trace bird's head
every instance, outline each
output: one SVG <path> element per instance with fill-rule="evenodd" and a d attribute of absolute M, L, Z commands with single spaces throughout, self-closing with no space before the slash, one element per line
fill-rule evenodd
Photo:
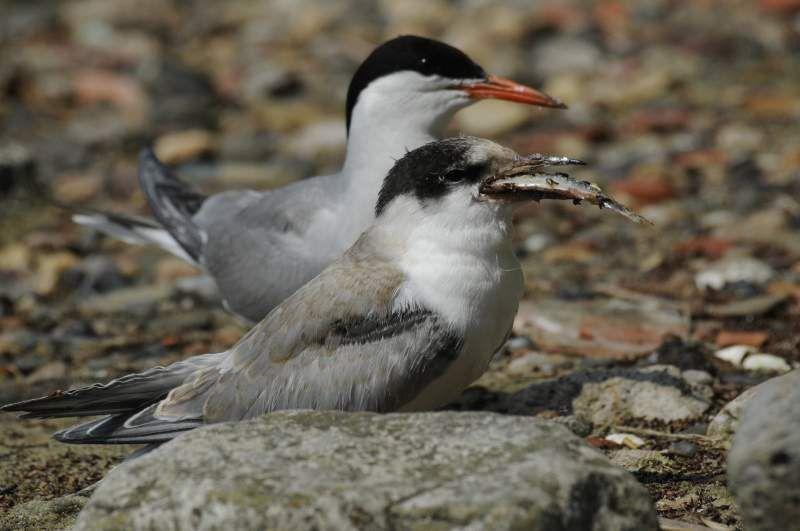
<path fill-rule="evenodd" d="M 555 197 L 541 192 L 538 181 L 545 175 L 544 168 L 550 165 L 584 164 L 580 161 L 564 157 L 550 157 L 538 155 L 523 157 L 511 150 L 486 139 L 471 137 L 455 137 L 429 143 L 409 152 L 396 163 L 385 178 L 376 206 L 376 216 L 379 218 L 391 209 L 402 215 L 409 212 L 442 215 L 452 214 L 453 218 L 468 220 L 471 212 L 478 218 L 494 217 L 498 214 L 508 212 L 510 207 L 519 202 L 544 198 L 577 199 L 572 197 Z M 531 182 L 538 186 L 534 194 L 531 189 Z"/>
<path fill-rule="evenodd" d="M 545 107 L 565 108 L 563 103 L 537 90 L 510 80 L 491 75 L 457 48 L 435 40 L 416 36 L 401 36 L 388 41 L 374 50 L 359 67 L 353 77 L 347 93 L 347 125 L 349 133 L 355 124 L 379 122 L 397 124 L 403 120 L 433 133 L 456 111 L 478 100 L 492 98 Z"/>

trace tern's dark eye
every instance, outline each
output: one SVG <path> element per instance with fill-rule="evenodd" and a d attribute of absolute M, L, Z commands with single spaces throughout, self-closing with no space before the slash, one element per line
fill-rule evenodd
<path fill-rule="evenodd" d="M 477 182 L 484 171 L 486 167 L 485 164 L 474 164 L 467 166 L 453 169 L 444 174 L 441 179 L 445 181 L 453 183 L 462 182 Z"/>

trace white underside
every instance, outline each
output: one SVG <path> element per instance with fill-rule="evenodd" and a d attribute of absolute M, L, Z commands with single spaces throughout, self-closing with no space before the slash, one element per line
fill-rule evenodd
<path fill-rule="evenodd" d="M 501 347 L 511 327 L 523 289 L 523 276 L 508 235 L 509 222 L 505 213 L 500 214 L 483 204 L 463 205 L 464 197 L 454 195 L 435 207 L 439 212 L 408 216 L 408 212 L 418 208 L 418 203 L 404 199 L 398 200 L 389 208 L 405 212 L 397 216 L 397 221 L 412 229 L 402 245 L 405 249 L 400 264 L 408 279 L 401 287 L 395 299 L 395 307 L 420 305 L 441 315 L 463 339 L 463 348 L 444 373 L 401 409 L 405 411 L 431 410 L 441 407 L 457 398 L 464 389 L 483 374 L 496 351 Z M 401 230 L 390 221 L 384 233 L 389 240 Z"/>

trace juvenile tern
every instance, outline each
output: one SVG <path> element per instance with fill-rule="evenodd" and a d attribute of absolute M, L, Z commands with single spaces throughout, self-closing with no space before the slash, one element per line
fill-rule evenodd
<path fill-rule="evenodd" d="M 599 189 L 560 179 L 558 195 L 551 195 L 544 168 L 581 163 L 569 158 L 538 155 L 523 157 L 490 141 L 466 136 L 427 143 L 403 156 L 385 177 L 374 207 L 375 218 L 371 225 L 341 257 L 276 307 L 227 352 L 202 355 L 95 385 L 4 406 L 0 410 L 24 412 L 24 417 L 37 418 L 106 415 L 57 433 L 55 438 L 66 443 L 136 443 L 157 444 L 204 424 L 245 419 L 282 409 L 310 409 L 383 412 L 431 410 L 447 404 L 483 373 L 509 334 L 523 289 L 523 275 L 510 238 L 512 207 L 528 199 L 591 199 L 596 205 L 610 200 Z"/>

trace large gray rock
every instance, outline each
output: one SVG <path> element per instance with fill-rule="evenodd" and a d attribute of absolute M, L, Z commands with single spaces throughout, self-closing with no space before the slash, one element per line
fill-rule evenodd
<path fill-rule="evenodd" d="M 751 531 L 787 529 L 797 529 L 800 521 L 800 369 L 785 375 L 771 379 L 759 385 L 745 408 L 728 457 L 728 474 L 730 486 L 741 510 L 746 529 Z"/>
<path fill-rule="evenodd" d="M 709 424 L 707 430 L 707 435 L 714 438 L 727 447 L 730 447 L 731 442 L 734 435 L 737 431 L 742 417 L 746 408 L 757 394 L 764 388 L 759 385 L 750 388 L 742 393 L 733 400 L 729 402 L 715 415 Z"/>
<path fill-rule="evenodd" d="M 656 515 L 646 490 L 629 475 L 561 426 L 543 420 L 486 413 L 356 414 L 325 412 L 280 412 L 246 422 L 211 426 L 188 433 L 146 456 L 118 467 L 102 482 L 77 521 L 76 530 L 125 529 L 427 529 L 635 530 L 657 529 Z"/>

